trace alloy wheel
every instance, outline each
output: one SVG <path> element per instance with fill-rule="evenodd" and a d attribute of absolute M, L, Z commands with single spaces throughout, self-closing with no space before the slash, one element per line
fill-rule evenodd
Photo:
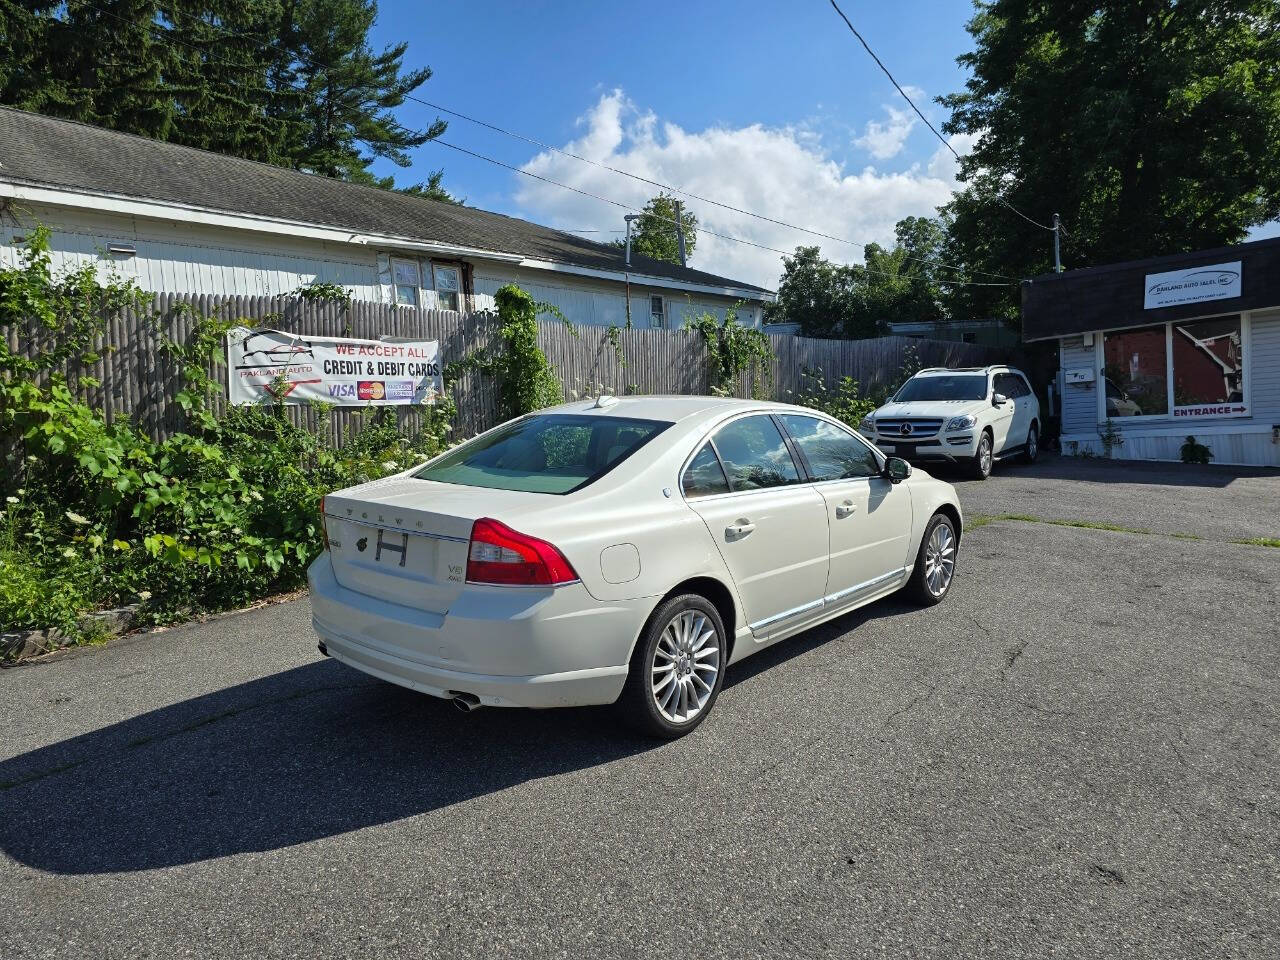
<path fill-rule="evenodd" d="M 715 626 L 705 614 L 696 610 L 684 610 L 676 615 L 666 626 L 656 645 L 650 671 L 650 691 L 659 712 L 667 720 L 676 724 L 687 724 L 702 712 L 714 692 L 721 665 L 721 647 Z"/>
<path fill-rule="evenodd" d="M 934 597 L 941 597 L 946 591 L 953 577 L 956 553 L 955 548 L 955 536 L 950 526 L 944 522 L 938 522 L 934 528 L 927 543 L 925 553 L 925 583 Z"/>
<path fill-rule="evenodd" d="M 1033 461 L 1036 459 L 1038 452 L 1038 439 L 1037 432 L 1033 427 L 1028 436 L 1026 450 L 1028 460 Z"/>
<path fill-rule="evenodd" d="M 984 436 L 980 444 L 979 453 L 982 471 L 985 475 L 990 472 L 992 465 L 992 451 L 990 441 Z"/>

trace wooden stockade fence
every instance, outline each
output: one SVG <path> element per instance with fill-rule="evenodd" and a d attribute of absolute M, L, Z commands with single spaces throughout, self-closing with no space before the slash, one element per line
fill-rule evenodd
<path fill-rule="evenodd" d="M 186 344 L 201 316 L 238 321 L 249 327 L 277 329 L 303 335 L 438 340 L 444 365 L 486 346 L 494 323 L 489 315 L 419 309 L 368 302 L 318 302 L 299 298 L 160 294 L 151 308 L 112 317 L 99 341 L 98 362 L 64 370 L 74 386 L 82 375 L 99 381 L 77 388 L 84 399 L 111 419 L 126 415 L 157 440 L 182 429 L 182 412 L 175 399 L 180 389 L 178 363 L 163 346 L 165 339 Z M 576 336 L 556 321 L 540 321 L 540 343 L 569 398 L 590 395 L 601 386 L 619 394 L 704 394 L 709 392 L 707 354 L 700 334 L 684 330 L 631 329 L 618 331 L 621 363 L 604 327 L 578 326 Z M 786 401 L 800 387 L 803 370 L 821 371 L 828 384 L 849 375 L 866 390 L 894 384 L 912 346 L 924 366 L 971 366 L 1008 361 L 1009 351 L 957 342 L 888 337 L 855 341 L 820 340 L 769 334 L 774 356 L 768 396 Z M 495 391 L 482 375 L 468 374 L 453 389 L 459 412 L 455 436 L 470 436 L 497 423 Z M 339 440 L 369 414 L 363 407 L 334 409 L 332 429 Z M 413 407 L 396 407 L 401 426 L 412 430 L 420 413 Z M 291 406 L 290 414 L 308 426 L 317 427 L 315 409 Z M 225 365 L 214 365 L 213 372 L 225 382 Z M 740 393 L 749 397 L 752 384 L 745 382 Z"/>

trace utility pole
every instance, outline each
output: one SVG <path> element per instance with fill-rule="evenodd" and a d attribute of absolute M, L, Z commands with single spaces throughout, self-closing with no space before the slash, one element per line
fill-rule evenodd
<path fill-rule="evenodd" d="M 1063 270 L 1060 254 L 1060 234 L 1061 230 L 1060 217 L 1058 213 L 1053 213 L 1053 235 L 1055 272 L 1060 274 Z"/>
<path fill-rule="evenodd" d="M 626 328 L 631 329 L 632 325 L 630 297 L 629 269 L 631 262 L 631 233 L 633 220 L 638 219 L 640 215 L 636 214 L 626 214 L 624 218 L 626 226 L 625 266 L 624 279 L 625 284 L 624 293 Z"/>
<path fill-rule="evenodd" d="M 683 268 L 687 265 L 685 235 L 684 234 L 682 219 L 682 202 L 677 200 L 674 202 L 676 226 L 678 242 L 678 248 L 680 263 Z"/>

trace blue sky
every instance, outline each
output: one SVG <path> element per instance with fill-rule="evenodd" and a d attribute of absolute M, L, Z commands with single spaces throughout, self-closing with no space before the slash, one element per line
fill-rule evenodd
<path fill-rule="evenodd" d="M 418 96 L 662 182 L 859 242 L 891 239 L 893 222 L 909 213 L 928 215 L 950 190 L 950 173 L 935 162 L 940 143 L 919 123 L 910 124 L 906 105 L 824 0 L 621 4 L 586 2 L 416 4 L 405 0 L 382 0 L 374 45 L 407 38 L 409 66 L 429 65 L 436 75 L 418 91 Z M 936 124 L 945 116 L 930 98 L 959 88 L 964 78 L 954 58 L 969 47 L 964 25 L 971 8 L 962 0 L 909 0 L 888 5 L 845 0 L 844 9 L 902 83 L 924 94 L 916 100 Z M 623 212 L 428 143 L 415 152 L 413 171 L 394 171 L 407 184 L 443 166 L 446 187 L 473 205 L 572 229 L 620 230 Z M 642 203 L 653 189 L 574 161 L 540 155 L 537 148 L 447 116 L 449 141 L 626 203 Z M 692 265 L 773 286 L 780 268 L 778 255 L 702 236 Z M 788 250 L 812 238 L 694 203 L 690 206 L 711 229 Z M 399 111 L 405 123 L 425 125 L 437 114 L 412 100 Z M 824 252 L 838 260 L 860 261 L 859 248 L 823 242 Z"/>

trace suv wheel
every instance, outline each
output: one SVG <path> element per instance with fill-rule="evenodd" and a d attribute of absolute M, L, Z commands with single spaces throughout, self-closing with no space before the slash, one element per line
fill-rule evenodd
<path fill-rule="evenodd" d="M 1038 431 L 1036 425 L 1033 424 L 1029 430 L 1024 451 L 1024 461 L 1029 464 L 1034 464 L 1038 456 Z"/>
<path fill-rule="evenodd" d="M 970 473 L 973 478 L 979 480 L 985 480 L 991 474 L 993 459 L 993 452 L 992 437 L 990 432 L 983 430 L 976 453 L 970 464 Z"/>

